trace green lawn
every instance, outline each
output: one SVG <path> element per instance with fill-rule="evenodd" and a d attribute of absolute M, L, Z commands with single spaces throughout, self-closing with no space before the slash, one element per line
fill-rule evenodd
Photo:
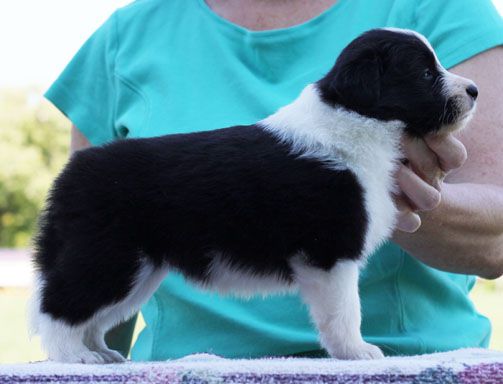
<path fill-rule="evenodd" d="M 26 305 L 29 295 L 28 291 L 23 289 L 0 289 L 0 363 L 8 363 L 34 361 L 44 359 L 44 355 L 39 346 L 39 338 L 35 337 L 32 341 L 29 341 L 27 332 L 26 321 Z M 503 350 L 503 286 L 496 287 L 496 283 L 490 282 L 478 283 L 472 296 L 480 312 L 491 318 L 494 330 L 491 345 L 493 349 Z M 141 327 L 141 322 L 136 331 L 136 334 Z"/>

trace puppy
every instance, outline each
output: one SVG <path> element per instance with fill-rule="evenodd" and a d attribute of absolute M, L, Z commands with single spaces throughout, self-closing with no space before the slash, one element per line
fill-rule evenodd
<path fill-rule="evenodd" d="M 124 358 L 104 344 L 104 333 L 139 310 L 171 269 L 203 287 L 225 293 L 248 295 L 298 289 L 319 332 L 321 345 L 336 359 L 370 359 L 383 357 L 380 349 L 363 341 L 360 331 L 360 303 L 358 293 L 358 274 L 367 257 L 392 234 L 397 213 L 392 196 L 394 185 L 392 174 L 401 155 L 398 145 L 403 134 L 419 138 L 431 133 L 453 131 L 464 126 L 474 110 L 477 88 L 471 81 L 452 74 L 443 69 L 427 39 L 411 30 L 379 29 L 364 33 L 345 48 L 328 74 L 317 82 L 307 86 L 296 100 L 255 125 L 231 127 L 213 131 L 120 141 L 76 152 L 54 183 L 39 225 L 34 258 L 38 274 L 32 309 L 32 324 L 51 360 L 82 363 L 120 362 Z"/>

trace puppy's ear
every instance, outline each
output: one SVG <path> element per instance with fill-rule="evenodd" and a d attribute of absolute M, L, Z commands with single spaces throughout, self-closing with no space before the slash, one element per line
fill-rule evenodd
<path fill-rule="evenodd" d="M 373 105 L 378 101 L 380 94 L 380 61 L 376 56 L 346 65 L 337 72 L 332 82 L 331 86 L 333 90 L 339 98 L 344 100 L 348 103 L 363 107 L 369 107 Z"/>
<path fill-rule="evenodd" d="M 327 101 L 340 104 L 348 108 L 356 111 L 374 106 L 378 102 L 380 95 L 380 80 L 382 69 L 381 59 L 370 51 L 363 54 L 361 52 L 352 59 L 346 52 L 345 57 L 341 57 L 329 73 L 318 83 L 323 96 Z"/>

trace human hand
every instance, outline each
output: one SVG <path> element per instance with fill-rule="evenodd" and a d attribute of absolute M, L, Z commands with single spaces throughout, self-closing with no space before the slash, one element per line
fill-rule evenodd
<path fill-rule="evenodd" d="M 423 139 L 416 139 L 405 137 L 402 141 L 402 150 L 405 160 L 399 167 L 395 175 L 399 189 L 399 193 L 396 197 L 395 202 L 399 211 L 397 225 L 398 230 L 411 233 L 416 231 L 421 226 L 421 220 L 417 212 L 432 210 L 440 204 L 442 182 L 448 172 L 462 166 L 467 157 L 466 147 L 452 135 L 453 134 L 441 134 L 429 135 Z"/>

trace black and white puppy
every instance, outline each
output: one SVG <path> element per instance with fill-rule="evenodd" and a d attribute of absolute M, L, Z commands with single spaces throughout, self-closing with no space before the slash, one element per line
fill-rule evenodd
<path fill-rule="evenodd" d="M 392 234 L 397 212 L 392 199 L 394 184 L 392 175 L 400 156 L 399 142 L 403 134 L 419 138 L 433 132 L 450 131 L 463 127 L 473 112 L 478 90 L 471 81 L 446 72 L 426 39 L 413 31 L 389 29 L 368 30 L 345 48 L 329 73 L 318 82 L 308 85 L 296 100 L 253 126 L 237 126 L 213 131 L 120 141 L 76 152 L 55 182 L 40 221 L 34 257 L 38 272 L 37 286 L 32 305 L 32 324 L 51 360 L 66 362 L 99 363 L 124 361 L 121 356 L 104 345 L 104 333 L 139 310 L 170 270 L 180 272 L 199 285 L 225 293 L 248 295 L 298 289 L 320 334 L 321 343 L 331 356 L 343 359 L 368 359 L 383 357 L 380 349 L 363 341 L 360 331 L 360 303 L 358 293 L 358 274 L 367 257 Z"/>

